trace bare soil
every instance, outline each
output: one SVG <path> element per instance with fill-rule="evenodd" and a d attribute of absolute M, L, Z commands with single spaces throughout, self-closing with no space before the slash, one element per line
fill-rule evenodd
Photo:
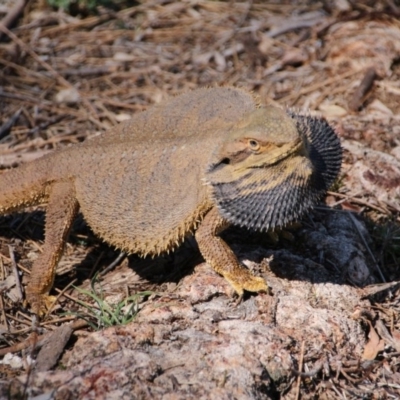
<path fill-rule="evenodd" d="M 94 12 L 75 8 L 74 15 L 50 7 L 43 1 L 0 1 L 0 128 L 0 167 L 9 168 L 94 136 L 167 97 L 202 86 L 233 85 L 258 93 L 264 102 L 325 116 L 341 137 L 345 156 L 341 176 L 322 204 L 297 224 L 278 234 L 260 234 L 232 227 L 223 236 L 246 266 L 267 279 L 272 293 L 246 296 L 238 305 L 229 285 L 203 262 L 193 240 L 189 238 L 177 252 L 154 259 L 124 258 L 95 237 L 81 218 L 77 219 L 58 269 L 53 294 L 61 293 L 56 306 L 32 333 L 32 317 L 22 304 L 23 292 L 32 262 L 42 250 L 44 218 L 43 207 L 0 218 L 0 355 L 0 398 L 93 399 L 400 399 L 400 269 L 398 263 L 400 248 L 400 63 L 400 5 L 395 1 L 183 1 L 157 1 L 121 2 L 119 8 L 98 7 Z M 129 324 L 107 327 L 81 304 L 97 305 L 83 290 L 93 290 L 107 303 L 114 306 L 127 297 L 142 293 L 132 302 L 136 316 Z"/>

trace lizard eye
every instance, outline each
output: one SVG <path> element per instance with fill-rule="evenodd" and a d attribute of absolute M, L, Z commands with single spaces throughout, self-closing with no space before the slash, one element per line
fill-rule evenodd
<path fill-rule="evenodd" d="M 248 142 L 249 147 L 253 150 L 255 151 L 259 150 L 260 146 L 257 140 L 251 139 L 249 139 Z"/>

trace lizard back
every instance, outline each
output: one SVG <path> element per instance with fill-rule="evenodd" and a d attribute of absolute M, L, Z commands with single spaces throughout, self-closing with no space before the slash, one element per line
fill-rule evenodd
<path fill-rule="evenodd" d="M 144 254 L 157 254 L 177 246 L 189 232 L 193 231 L 212 205 L 209 189 L 203 182 L 204 174 L 211 155 L 236 122 L 256 107 L 253 97 L 240 90 L 229 88 L 197 90 L 172 99 L 166 103 L 139 114 L 105 134 L 95 138 L 73 149 L 73 166 L 67 152 L 59 153 L 56 170 L 61 174 L 69 167 L 75 183 L 76 196 L 84 217 L 95 233 L 111 244 L 126 251 Z"/>

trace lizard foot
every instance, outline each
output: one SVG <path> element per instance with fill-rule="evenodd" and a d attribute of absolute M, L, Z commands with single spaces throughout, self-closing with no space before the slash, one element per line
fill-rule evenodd
<path fill-rule="evenodd" d="M 43 317 L 51 308 L 54 304 L 57 298 L 55 296 L 51 296 L 46 294 L 35 294 L 31 293 L 30 295 L 28 292 L 26 302 L 30 305 L 32 312 L 40 317 Z"/>
<path fill-rule="evenodd" d="M 251 272 L 245 269 L 240 269 L 240 274 L 224 274 L 225 279 L 229 282 L 239 296 L 239 298 L 243 296 L 244 290 L 251 292 L 268 292 L 269 288 L 266 282 L 263 278 L 252 275 Z"/>

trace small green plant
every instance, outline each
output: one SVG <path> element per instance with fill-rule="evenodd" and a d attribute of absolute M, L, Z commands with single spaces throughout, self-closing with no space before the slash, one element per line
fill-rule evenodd
<path fill-rule="evenodd" d="M 124 0 L 115 1 L 111 0 L 47 0 L 48 4 L 53 7 L 62 9 L 69 12 L 73 11 L 77 12 L 78 11 L 84 11 L 88 12 L 93 11 L 99 6 L 103 6 L 113 8 Z"/>
<path fill-rule="evenodd" d="M 76 6 L 80 8 L 86 8 L 90 10 L 93 10 L 97 5 L 101 5 L 102 1 L 103 0 L 47 0 L 48 4 L 53 7 L 58 8 L 65 10 L 69 10 L 71 6 Z"/>
<path fill-rule="evenodd" d="M 340 190 L 344 185 L 344 175 L 340 175 L 333 183 L 329 189 L 330 191 L 335 192 L 339 192 Z"/>
<path fill-rule="evenodd" d="M 101 288 L 101 285 L 99 291 L 95 287 L 97 283 L 97 274 L 91 281 L 91 286 L 92 290 L 88 290 L 75 287 L 78 292 L 89 297 L 94 301 L 95 305 L 92 306 L 79 300 L 76 301 L 88 311 L 85 314 L 77 312 L 72 314 L 86 321 L 92 329 L 97 330 L 116 325 L 124 325 L 134 320 L 138 312 L 138 307 L 140 300 L 154 293 L 150 291 L 143 291 L 130 296 L 115 304 L 111 305 L 104 300 L 104 294 Z"/>

